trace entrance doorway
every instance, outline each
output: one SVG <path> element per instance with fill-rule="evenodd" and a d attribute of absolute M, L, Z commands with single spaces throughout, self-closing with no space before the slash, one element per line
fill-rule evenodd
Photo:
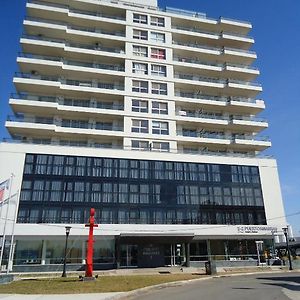
<path fill-rule="evenodd" d="M 169 244 L 165 246 L 165 265 L 170 266 L 177 266 L 181 265 L 184 259 L 183 258 L 184 254 L 183 252 L 183 248 L 182 244 Z"/>
<path fill-rule="evenodd" d="M 120 266 L 123 267 L 137 267 L 138 265 L 137 261 L 138 253 L 138 246 L 136 245 L 121 245 L 121 249 L 120 253 L 121 259 Z"/>

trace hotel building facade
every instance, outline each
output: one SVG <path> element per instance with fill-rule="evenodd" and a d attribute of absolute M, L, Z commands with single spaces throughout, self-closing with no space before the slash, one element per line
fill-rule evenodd
<path fill-rule="evenodd" d="M 20 40 L 22 51 L 17 58 L 19 69 L 13 80 L 16 90 L 8 100 L 14 115 L 9 116 L 5 125 L 12 138 L 0 144 L 0 180 L 4 181 L 11 176 L 11 189 L 4 193 L 11 199 L 3 204 L 1 211 L 2 233 L 5 227 L 7 241 L 3 257 L 7 260 L 7 249 L 14 231 L 13 252 L 13 270 L 58 270 L 61 266 L 64 250 L 65 226 L 71 226 L 68 256 L 69 268 L 80 269 L 84 265 L 88 230 L 83 225 L 88 221 L 90 207 L 96 208 L 95 251 L 94 260 L 99 269 L 126 267 L 152 267 L 174 265 L 200 265 L 204 260 L 215 259 L 224 265 L 229 262 L 239 264 L 252 261 L 256 254 L 256 241 L 264 240 L 264 248 L 269 249 L 275 236 L 280 238 L 282 226 L 286 225 L 276 161 L 259 153 L 271 146 L 271 142 L 259 134 L 268 127 L 267 121 L 256 116 L 265 109 L 265 102 L 257 96 L 263 89 L 255 80 L 260 71 L 252 65 L 258 56 L 251 49 L 255 41 L 248 34 L 252 27 L 250 23 L 226 18 L 212 19 L 205 14 L 170 8 L 160 9 L 155 1 L 133 0 L 124 1 L 106 0 L 33 0 L 27 2 L 27 16 L 24 21 L 24 33 Z"/>

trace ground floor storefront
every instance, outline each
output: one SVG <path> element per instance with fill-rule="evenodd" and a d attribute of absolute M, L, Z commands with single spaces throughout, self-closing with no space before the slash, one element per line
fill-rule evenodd
<path fill-rule="evenodd" d="M 272 239 L 266 239 L 262 240 L 254 239 L 201 239 L 201 238 L 187 235 L 177 236 L 130 236 L 122 236 L 99 237 L 95 237 L 94 248 L 94 259 L 95 269 L 102 270 L 122 268 L 149 268 L 169 266 L 192 266 L 199 267 L 204 266 L 204 262 L 211 260 L 217 261 L 221 265 L 233 266 L 237 265 L 257 265 L 259 255 L 259 261 L 263 262 L 272 256 Z M 47 270 L 51 271 L 60 270 L 64 259 L 65 241 L 63 237 L 52 238 L 50 239 L 33 239 L 31 240 L 23 238 L 16 241 L 14 249 L 13 271 L 22 272 Z M 71 238 L 68 242 L 67 253 L 67 263 L 70 269 L 75 270 L 84 270 L 86 254 L 86 241 L 79 237 L 76 240 Z M 7 256 L 4 254 L 3 264 L 7 263 Z"/>

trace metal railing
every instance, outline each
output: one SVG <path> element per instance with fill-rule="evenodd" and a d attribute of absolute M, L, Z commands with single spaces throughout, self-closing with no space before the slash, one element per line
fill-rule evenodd
<path fill-rule="evenodd" d="M 91 81 L 87 81 L 73 80 L 69 79 L 63 80 L 60 77 L 56 76 L 46 76 L 44 75 L 24 73 L 16 72 L 14 77 L 29 79 L 38 80 L 51 81 L 59 83 L 68 85 L 85 87 L 94 88 L 106 89 L 115 90 L 119 90 L 123 91 L 124 89 L 124 85 L 120 84 L 108 83 L 97 82 L 95 83 Z"/>
<path fill-rule="evenodd" d="M 188 98 L 195 99 L 209 100 L 214 101 L 218 101 L 222 102 L 231 103 L 232 101 L 248 103 L 253 103 L 254 105 L 257 101 L 256 99 L 252 98 L 247 98 L 230 96 L 226 97 L 227 96 L 219 96 L 205 95 L 197 92 L 191 91 L 186 91 L 176 90 L 175 92 L 175 96 L 178 97 Z"/>
<path fill-rule="evenodd" d="M 231 51 L 254 55 L 256 55 L 256 52 L 254 51 L 242 49 L 233 48 L 225 47 L 210 47 L 202 44 L 189 42 L 182 42 L 175 40 L 174 40 L 171 42 L 175 45 L 183 46 L 200 49 L 209 50 L 218 52 L 218 55 L 220 55 L 224 53 L 226 51 Z"/>
<path fill-rule="evenodd" d="M 57 21 L 46 19 L 34 17 L 26 17 L 25 21 L 29 21 L 45 23 L 55 25 L 63 26 L 67 29 L 77 30 L 80 31 L 89 32 L 107 35 L 111 35 L 116 36 L 125 37 L 125 32 L 123 31 L 109 31 L 103 30 L 99 28 L 93 27 L 88 27 L 78 26 L 66 23 L 66 22 Z"/>
<path fill-rule="evenodd" d="M 231 118 L 225 116 L 212 114 L 202 113 L 187 111 L 182 110 L 180 111 L 176 111 L 176 115 L 181 117 L 185 117 L 202 118 L 206 119 L 223 120 L 227 121 Z"/>
<path fill-rule="evenodd" d="M 188 31 L 197 33 L 210 35 L 214 37 L 223 38 L 223 35 L 229 35 L 237 37 L 241 37 L 247 39 L 253 39 L 253 38 L 247 35 L 240 34 L 233 32 L 215 32 L 202 30 L 198 28 L 194 27 L 188 27 L 182 26 L 174 25 L 173 24 L 172 29 L 182 30 L 183 31 Z"/>
<path fill-rule="evenodd" d="M 114 125 L 113 124 L 109 125 L 104 123 L 91 123 L 87 121 L 67 120 L 57 121 L 56 122 L 52 116 L 52 118 L 38 117 L 28 117 L 20 116 L 14 115 L 16 116 L 9 116 L 7 117 L 7 121 L 15 122 L 30 123 L 53 125 L 60 127 L 68 128 L 72 128 L 77 129 L 75 128 L 86 129 L 92 129 L 110 131 L 123 131 L 124 129 L 123 127 Z"/>
<path fill-rule="evenodd" d="M 177 56 L 173 56 L 173 61 L 177 61 L 179 62 L 196 64 L 217 67 L 221 68 L 220 72 L 222 70 L 223 70 L 228 67 L 232 67 L 245 69 L 252 70 L 260 70 L 257 68 L 252 66 L 240 64 L 226 63 L 218 63 L 206 61 L 184 57 Z"/>
<path fill-rule="evenodd" d="M 256 154 L 252 152 L 246 153 L 247 152 L 242 153 L 233 151 L 224 152 L 220 151 L 198 150 L 184 149 L 169 149 L 168 151 L 164 150 L 159 152 L 163 154 L 166 153 L 166 154 L 170 153 L 177 154 L 202 155 L 215 156 L 238 157 L 263 158 L 271 159 L 274 157 L 270 155 Z M 133 148 L 120 145 L 112 145 L 97 143 L 98 142 L 92 143 L 88 143 L 84 146 L 82 142 L 80 146 L 70 142 L 70 144 L 63 144 L 65 146 L 72 147 L 95 148 L 102 148 L 119 150 L 128 151 L 135 151 L 139 152 L 141 151 L 152 152 L 156 152 L 160 150 L 154 150 L 150 148 L 140 148 L 142 149 Z M 26 144 L 41 145 L 42 143 L 32 139 L 24 138 L 13 138 L 15 139 L 7 138 L 3 138 L 2 142 L 6 143 L 21 144 Z M 51 140 L 47 142 L 47 145 L 52 146 L 63 146 L 60 142 L 52 141 Z"/>
<path fill-rule="evenodd" d="M 81 14 L 85 15 L 94 16 L 112 19 L 120 20 L 125 21 L 126 19 L 125 17 L 117 16 L 90 11 L 74 9 L 70 9 L 70 6 L 61 4 L 51 3 L 43 2 L 34 0 L 30 0 L 27 2 L 31 3 L 49 7 L 53 7 L 66 9 L 70 11 L 68 12 Z"/>
<path fill-rule="evenodd" d="M 93 45 L 83 44 L 79 43 L 69 42 L 66 40 L 62 39 L 48 38 L 49 37 L 30 35 L 24 34 L 23 33 L 22 38 L 35 40 L 40 41 L 42 41 L 51 42 L 64 44 L 65 46 L 83 49 L 99 51 L 114 53 L 118 53 L 125 54 L 125 50 L 120 48 L 117 48 L 105 47 L 97 43 Z"/>
<path fill-rule="evenodd" d="M 113 103 L 109 103 L 97 101 L 92 101 L 88 99 L 72 99 L 68 98 L 60 99 L 59 97 L 47 96 L 38 96 L 19 93 L 12 93 L 10 97 L 12 99 L 25 100 L 43 102 L 47 102 L 56 103 L 63 106 L 83 107 L 92 108 L 104 109 L 119 110 L 124 110 L 124 105 L 120 104 Z"/>
<path fill-rule="evenodd" d="M 239 80 L 227 79 L 219 79 L 207 77 L 202 77 L 197 75 L 191 74 L 175 73 L 174 76 L 174 78 L 178 78 L 179 79 L 196 81 L 207 82 L 221 84 L 225 85 L 231 83 L 245 85 L 250 86 L 261 87 L 261 84 L 254 82 L 243 81 Z"/>
<path fill-rule="evenodd" d="M 203 131 L 204 132 L 193 130 L 179 130 L 178 132 L 177 130 L 177 135 L 180 136 L 190 137 L 203 138 L 216 139 L 227 140 L 231 140 L 230 136 L 225 136 L 227 135 L 221 134 L 211 133 Z"/>
<path fill-rule="evenodd" d="M 236 115 L 226 116 L 213 114 L 193 111 L 189 111 L 181 110 L 180 111 L 176 111 L 176 115 L 182 117 L 202 118 L 207 119 L 221 120 L 221 121 L 225 120 L 226 121 L 230 121 L 232 122 L 238 120 L 244 121 L 259 122 L 266 123 L 267 121 L 266 119 L 262 118 L 253 117 L 241 116 L 234 116 Z"/>
<path fill-rule="evenodd" d="M 125 67 L 121 65 L 100 64 L 98 63 L 83 62 L 77 61 L 67 60 L 62 57 L 45 56 L 41 55 L 37 55 L 20 52 L 18 57 L 21 57 L 33 59 L 48 60 L 58 62 L 62 62 L 63 64 L 76 66 L 83 67 L 99 69 L 103 69 L 117 71 L 125 71 Z"/>

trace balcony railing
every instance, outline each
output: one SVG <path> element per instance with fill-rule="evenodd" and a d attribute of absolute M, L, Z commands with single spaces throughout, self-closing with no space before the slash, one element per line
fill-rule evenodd
<path fill-rule="evenodd" d="M 225 63 L 218 63 L 212 62 L 189 58 L 184 57 L 174 56 L 173 59 L 173 61 L 177 61 L 179 62 L 195 64 L 211 66 L 223 68 L 221 69 L 223 70 L 228 67 L 232 67 L 245 69 L 252 70 L 258 70 L 258 68 L 251 66 L 239 64 Z"/>
<path fill-rule="evenodd" d="M 178 97 L 186 98 L 197 99 L 207 100 L 224 102 L 229 103 L 232 101 L 242 102 L 247 103 L 251 103 L 256 104 L 257 99 L 249 98 L 238 97 L 228 96 L 230 97 L 222 96 L 224 97 L 218 96 L 206 95 L 199 93 L 191 91 L 186 91 L 176 90 L 175 92 L 175 96 Z"/>
<path fill-rule="evenodd" d="M 234 139 L 246 140 L 251 141 L 261 141 L 270 142 L 270 138 L 266 136 L 247 135 L 234 135 Z"/>
<path fill-rule="evenodd" d="M 71 29 L 80 31 L 96 33 L 115 36 L 125 37 L 125 32 L 123 31 L 110 31 L 99 29 L 101 28 L 92 27 L 74 26 L 76 25 L 69 24 L 65 22 L 57 21 L 47 19 L 32 17 L 27 17 L 25 21 L 29 21 L 38 22 L 56 25 L 63 26 L 67 28 L 67 29 Z"/>
<path fill-rule="evenodd" d="M 34 117 L 14 116 L 7 116 L 7 121 L 15 122 L 28 123 L 44 124 L 51 125 L 55 125 L 59 127 L 72 128 L 77 129 L 75 128 L 93 130 L 93 129 L 97 130 L 114 131 L 124 131 L 123 127 L 114 125 L 113 124 L 109 125 L 107 124 L 91 123 L 87 121 L 68 120 L 68 122 L 62 121 L 54 121 L 54 118 L 42 117 Z"/>
<path fill-rule="evenodd" d="M 225 116 L 213 114 L 203 113 L 201 113 L 189 111 L 180 110 L 182 111 L 176 111 L 176 115 L 182 117 L 190 117 L 195 118 L 206 119 L 223 120 L 227 121 L 231 118 Z"/>
<path fill-rule="evenodd" d="M 250 39 L 252 39 L 252 37 L 245 35 L 239 34 L 232 32 L 222 32 L 218 33 L 210 31 L 205 31 L 198 28 L 192 27 L 187 27 L 175 25 L 173 25 L 172 28 L 175 29 L 184 31 L 188 31 L 203 34 L 207 34 L 213 36 L 211 37 L 215 37 L 222 38 L 224 34 L 230 35 L 232 36 L 245 38 Z"/>
<path fill-rule="evenodd" d="M 224 85 L 232 83 L 237 84 L 251 86 L 261 87 L 261 84 L 254 82 L 242 81 L 238 80 L 226 79 L 219 79 L 207 77 L 203 77 L 192 74 L 190 74 L 176 73 L 175 75 L 174 73 L 174 78 L 178 78 L 179 79 L 196 81 L 207 82 L 211 83 L 224 84 Z"/>
<path fill-rule="evenodd" d="M 139 152 L 142 151 L 157 152 L 150 148 L 133 149 L 133 148 L 120 145 L 110 145 L 102 143 L 96 143 L 81 142 L 71 141 L 68 143 L 65 141 L 61 142 L 57 142 L 48 140 L 44 143 L 39 139 L 17 138 L 12 139 L 8 138 L 3 138 L 2 142 L 6 143 L 21 144 L 33 144 L 37 145 L 46 144 L 50 146 L 63 146 L 74 147 L 97 148 L 106 148 L 124 151 L 135 151 Z M 273 159 L 273 157 L 269 155 L 256 154 L 251 152 L 249 153 L 241 153 L 232 151 L 224 152 L 218 151 L 182 149 L 169 149 L 169 151 L 161 151 L 161 155 L 170 153 L 177 154 L 202 155 L 214 156 L 237 157 L 262 158 L 269 159 Z"/>
<path fill-rule="evenodd" d="M 86 62 L 81 62 L 77 61 L 67 60 L 61 57 L 46 56 L 29 54 L 27 53 L 19 53 L 19 57 L 21 57 L 33 59 L 48 60 L 58 62 L 62 62 L 63 64 L 76 66 L 83 67 L 99 69 L 103 69 L 115 71 L 125 71 L 125 67 L 121 65 L 102 64 Z"/>
<path fill-rule="evenodd" d="M 233 22 L 241 23 L 247 25 L 251 25 L 251 23 L 247 21 L 243 21 L 234 19 L 232 19 L 221 17 L 219 19 L 215 19 L 207 16 L 205 13 L 194 11 L 179 9 L 177 8 L 168 7 L 164 8 L 157 8 L 161 11 L 183 16 L 192 17 L 205 20 L 215 21 L 219 23 L 221 23 L 222 20 L 227 20 Z"/>
<path fill-rule="evenodd" d="M 252 141 L 270 141 L 269 137 L 260 136 L 252 135 L 243 135 L 233 134 L 227 135 L 219 133 L 212 133 L 204 131 L 190 130 L 183 130 L 185 129 L 177 131 L 177 135 L 180 136 L 191 137 L 200 138 L 204 138 L 217 139 L 234 141 L 237 139 Z"/>
<path fill-rule="evenodd" d="M 181 130 L 176 132 L 178 136 L 190 137 L 194 137 L 203 138 L 214 139 L 229 140 L 231 139 L 230 136 L 227 136 L 223 134 L 219 134 L 213 133 L 205 132 L 190 130 Z"/>
<path fill-rule="evenodd" d="M 23 34 L 22 38 L 35 40 L 40 41 L 52 42 L 57 43 L 61 43 L 65 45 L 66 46 L 83 49 L 99 51 L 125 54 L 125 50 L 120 48 L 116 48 L 104 47 L 98 43 L 96 43 L 93 45 L 85 44 L 70 42 L 67 41 L 62 39 L 57 39 L 40 36 L 30 35 Z"/>
<path fill-rule="evenodd" d="M 209 119 L 225 121 L 230 121 L 232 122 L 237 120 L 246 121 L 257 122 L 266 123 L 267 121 L 266 119 L 262 118 L 253 117 L 241 116 L 233 116 L 235 115 L 228 116 L 224 116 L 220 114 L 204 113 L 193 111 L 177 110 L 175 115 L 182 117 L 189 117 L 203 119 Z"/>
<path fill-rule="evenodd" d="M 61 84 L 84 87 L 95 88 L 105 89 L 114 90 L 118 90 L 123 91 L 124 89 L 124 85 L 120 84 L 108 83 L 98 82 L 74 80 L 69 79 L 65 80 L 64 80 L 57 76 L 53 76 L 37 75 L 26 73 L 21 73 L 17 72 L 16 74 L 15 72 L 15 77 L 28 79 L 39 80 L 50 81 L 57 82 Z"/>
<path fill-rule="evenodd" d="M 241 49 L 224 47 L 211 47 L 196 43 L 190 43 L 192 42 L 186 43 L 175 40 L 174 39 L 172 43 L 175 45 L 183 46 L 200 49 L 215 51 L 219 52 L 218 55 L 224 54 L 225 51 L 231 51 L 248 54 L 255 55 L 256 55 L 256 52 L 254 51 Z"/>
<path fill-rule="evenodd" d="M 110 15 L 97 12 L 87 11 L 83 10 L 71 9 L 70 8 L 68 5 L 64 5 L 60 4 L 43 2 L 34 0 L 30 0 L 27 2 L 44 6 L 49 7 L 68 9 L 71 13 L 76 13 L 91 16 L 101 17 L 106 18 L 120 20 L 121 20 L 123 21 L 127 19 L 125 17 Z"/>
<path fill-rule="evenodd" d="M 120 110 L 124 110 L 124 105 L 112 103 L 93 101 L 86 99 L 68 99 L 70 98 L 61 99 L 57 97 L 47 96 L 38 96 L 25 94 L 17 93 L 13 93 L 15 94 L 11 94 L 11 99 L 16 99 L 33 101 L 44 102 L 58 103 L 59 105 L 68 106 L 79 107 L 96 108 L 101 109 Z"/>

